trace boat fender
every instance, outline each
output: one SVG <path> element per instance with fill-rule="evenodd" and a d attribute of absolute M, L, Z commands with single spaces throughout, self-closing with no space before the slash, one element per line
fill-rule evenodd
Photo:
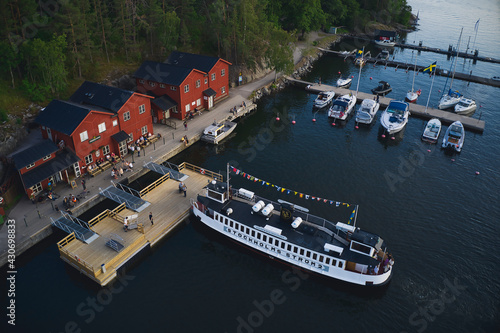
<path fill-rule="evenodd" d="M 265 204 L 264 203 L 262 200 L 259 200 L 252 208 L 253 212 L 257 213 L 258 212 L 263 208 Z"/>
<path fill-rule="evenodd" d="M 233 212 L 232 208 L 228 208 L 226 211 L 227 216 L 228 216 L 233 213 Z"/>
<path fill-rule="evenodd" d="M 198 205 L 196 201 L 193 203 L 193 208 L 194 206 L 197 210 L 198 208 L 199 210 Z"/>

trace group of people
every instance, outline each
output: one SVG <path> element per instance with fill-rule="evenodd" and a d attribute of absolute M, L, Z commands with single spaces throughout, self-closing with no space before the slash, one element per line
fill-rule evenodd
<path fill-rule="evenodd" d="M 66 195 L 63 199 L 63 204 L 65 208 L 70 208 L 75 206 L 79 200 L 77 197 L 72 194 L 69 194 L 69 197 L 66 197 Z"/>
<path fill-rule="evenodd" d="M 118 179 L 118 177 L 122 177 L 124 173 L 124 171 L 122 167 L 117 168 L 115 165 L 112 169 L 111 173 L 111 177 L 115 179 Z"/>
<path fill-rule="evenodd" d="M 189 143 L 189 141 L 187 135 L 184 135 L 181 139 L 182 143 L 183 141 L 186 147 Z"/>
<path fill-rule="evenodd" d="M 385 258 L 381 263 L 381 264 L 374 267 L 369 267 L 369 271 L 371 274 L 378 275 L 381 269 L 382 272 L 387 272 L 390 266 L 391 266 L 394 264 L 394 260 L 391 254 L 388 254 Z"/>

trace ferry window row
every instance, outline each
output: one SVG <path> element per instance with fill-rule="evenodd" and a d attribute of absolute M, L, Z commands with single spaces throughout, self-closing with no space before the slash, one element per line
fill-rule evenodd
<path fill-rule="evenodd" d="M 284 250 L 298 254 L 319 262 L 334 266 L 343 267 L 342 261 L 339 261 L 337 265 L 337 260 L 323 255 L 319 255 L 316 253 L 291 245 L 267 235 L 263 234 L 260 232 L 254 230 L 250 230 L 250 228 L 243 225 L 230 220 L 222 215 L 216 213 L 215 218 L 216 220 L 230 227 L 240 231 L 252 237 L 262 241 L 280 248 Z"/>

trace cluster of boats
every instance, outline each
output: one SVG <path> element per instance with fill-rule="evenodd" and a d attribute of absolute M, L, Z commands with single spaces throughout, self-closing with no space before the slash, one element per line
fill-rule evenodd
<path fill-rule="evenodd" d="M 364 99 L 356 112 L 354 112 L 357 99 L 355 95 L 349 94 L 343 95 L 334 99 L 335 94 L 332 90 L 319 93 L 314 103 L 314 107 L 321 108 L 325 107 L 331 103 L 328 110 L 328 117 L 333 119 L 333 121 L 346 121 L 351 114 L 355 113 L 355 118 L 356 124 L 363 124 L 368 125 L 372 124 L 381 105 L 376 100 Z M 410 114 L 408 102 L 402 101 L 391 100 L 388 106 L 382 113 L 380 117 L 380 123 L 384 130 L 383 138 L 387 134 L 393 136 L 403 130 L 408 122 Z M 442 148 L 449 148 L 457 152 L 461 152 L 465 137 L 465 132 L 463 124 L 458 120 L 449 126 L 445 133 L 442 143 Z M 439 138 L 442 126 L 438 118 L 433 118 L 427 123 L 422 136 L 422 140 L 431 143 L 436 143 Z"/>

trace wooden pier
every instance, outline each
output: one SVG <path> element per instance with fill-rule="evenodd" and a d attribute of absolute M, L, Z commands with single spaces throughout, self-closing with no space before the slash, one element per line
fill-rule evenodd
<path fill-rule="evenodd" d="M 62 259 L 88 277 L 102 286 L 109 284 L 117 275 L 117 270 L 144 248 L 153 246 L 160 240 L 171 232 L 174 228 L 188 217 L 190 213 L 190 197 L 193 197 L 203 189 L 212 178 L 222 179 L 221 175 L 184 162 L 179 167 L 181 172 L 189 176 L 184 182 L 187 187 L 188 196 L 184 197 L 178 190 L 178 182 L 172 179 L 166 174 L 140 191 L 141 198 L 151 203 L 145 211 L 137 213 L 127 208 L 124 203 L 113 210 L 106 210 L 88 222 L 91 229 L 100 236 L 88 244 L 76 239 L 74 232 L 58 242 L 59 253 Z M 131 219 L 130 224 L 133 225 L 137 220 L 137 228 L 131 229 L 126 233 L 123 228 L 124 218 L 133 216 L 137 215 L 137 219 Z M 116 250 L 107 245 L 110 239 L 117 240 L 121 246 Z M 149 211 L 153 214 L 154 226 L 149 222 Z"/>
<path fill-rule="evenodd" d="M 500 87 L 500 81 L 482 77 L 477 76 L 470 74 L 455 72 L 454 78 L 457 79 L 496 87 Z M 366 58 L 367 63 L 372 63 L 376 65 L 386 66 L 404 70 L 414 70 L 415 64 L 406 63 L 388 60 L 384 60 L 377 58 L 370 57 L 372 58 Z M 446 70 L 438 68 L 436 70 L 436 75 L 447 77 L 451 77 L 452 73 Z M 346 57 L 346 55 L 340 52 L 319 48 L 321 51 L 336 55 L 340 57 Z M 427 66 L 416 65 L 417 72 L 422 72 Z M 347 57 L 354 60 L 354 55 L 347 55 Z"/>
<path fill-rule="evenodd" d="M 457 120 L 461 121 L 465 128 L 469 130 L 481 133 L 484 131 L 485 125 L 485 121 L 461 115 L 451 112 L 432 108 L 428 108 L 425 111 L 425 106 L 413 103 L 409 103 L 411 116 L 420 117 L 426 119 L 437 118 L 444 124 L 450 124 Z M 349 89 L 339 88 L 328 85 L 314 83 L 287 77 L 287 80 L 295 85 L 306 88 L 309 91 L 316 93 L 327 91 L 334 91 L 336 95 L 343 95 L 351 93 L 356 94 L 356 92 Z M 357 96 L 357 102 L 360 103 L 364 99 L 373 99 L 375 95 L 358 91 Z M 390 98 L 380 96 L 379 101 L 381 107 L 386 107 L 392 99 Z"/>

